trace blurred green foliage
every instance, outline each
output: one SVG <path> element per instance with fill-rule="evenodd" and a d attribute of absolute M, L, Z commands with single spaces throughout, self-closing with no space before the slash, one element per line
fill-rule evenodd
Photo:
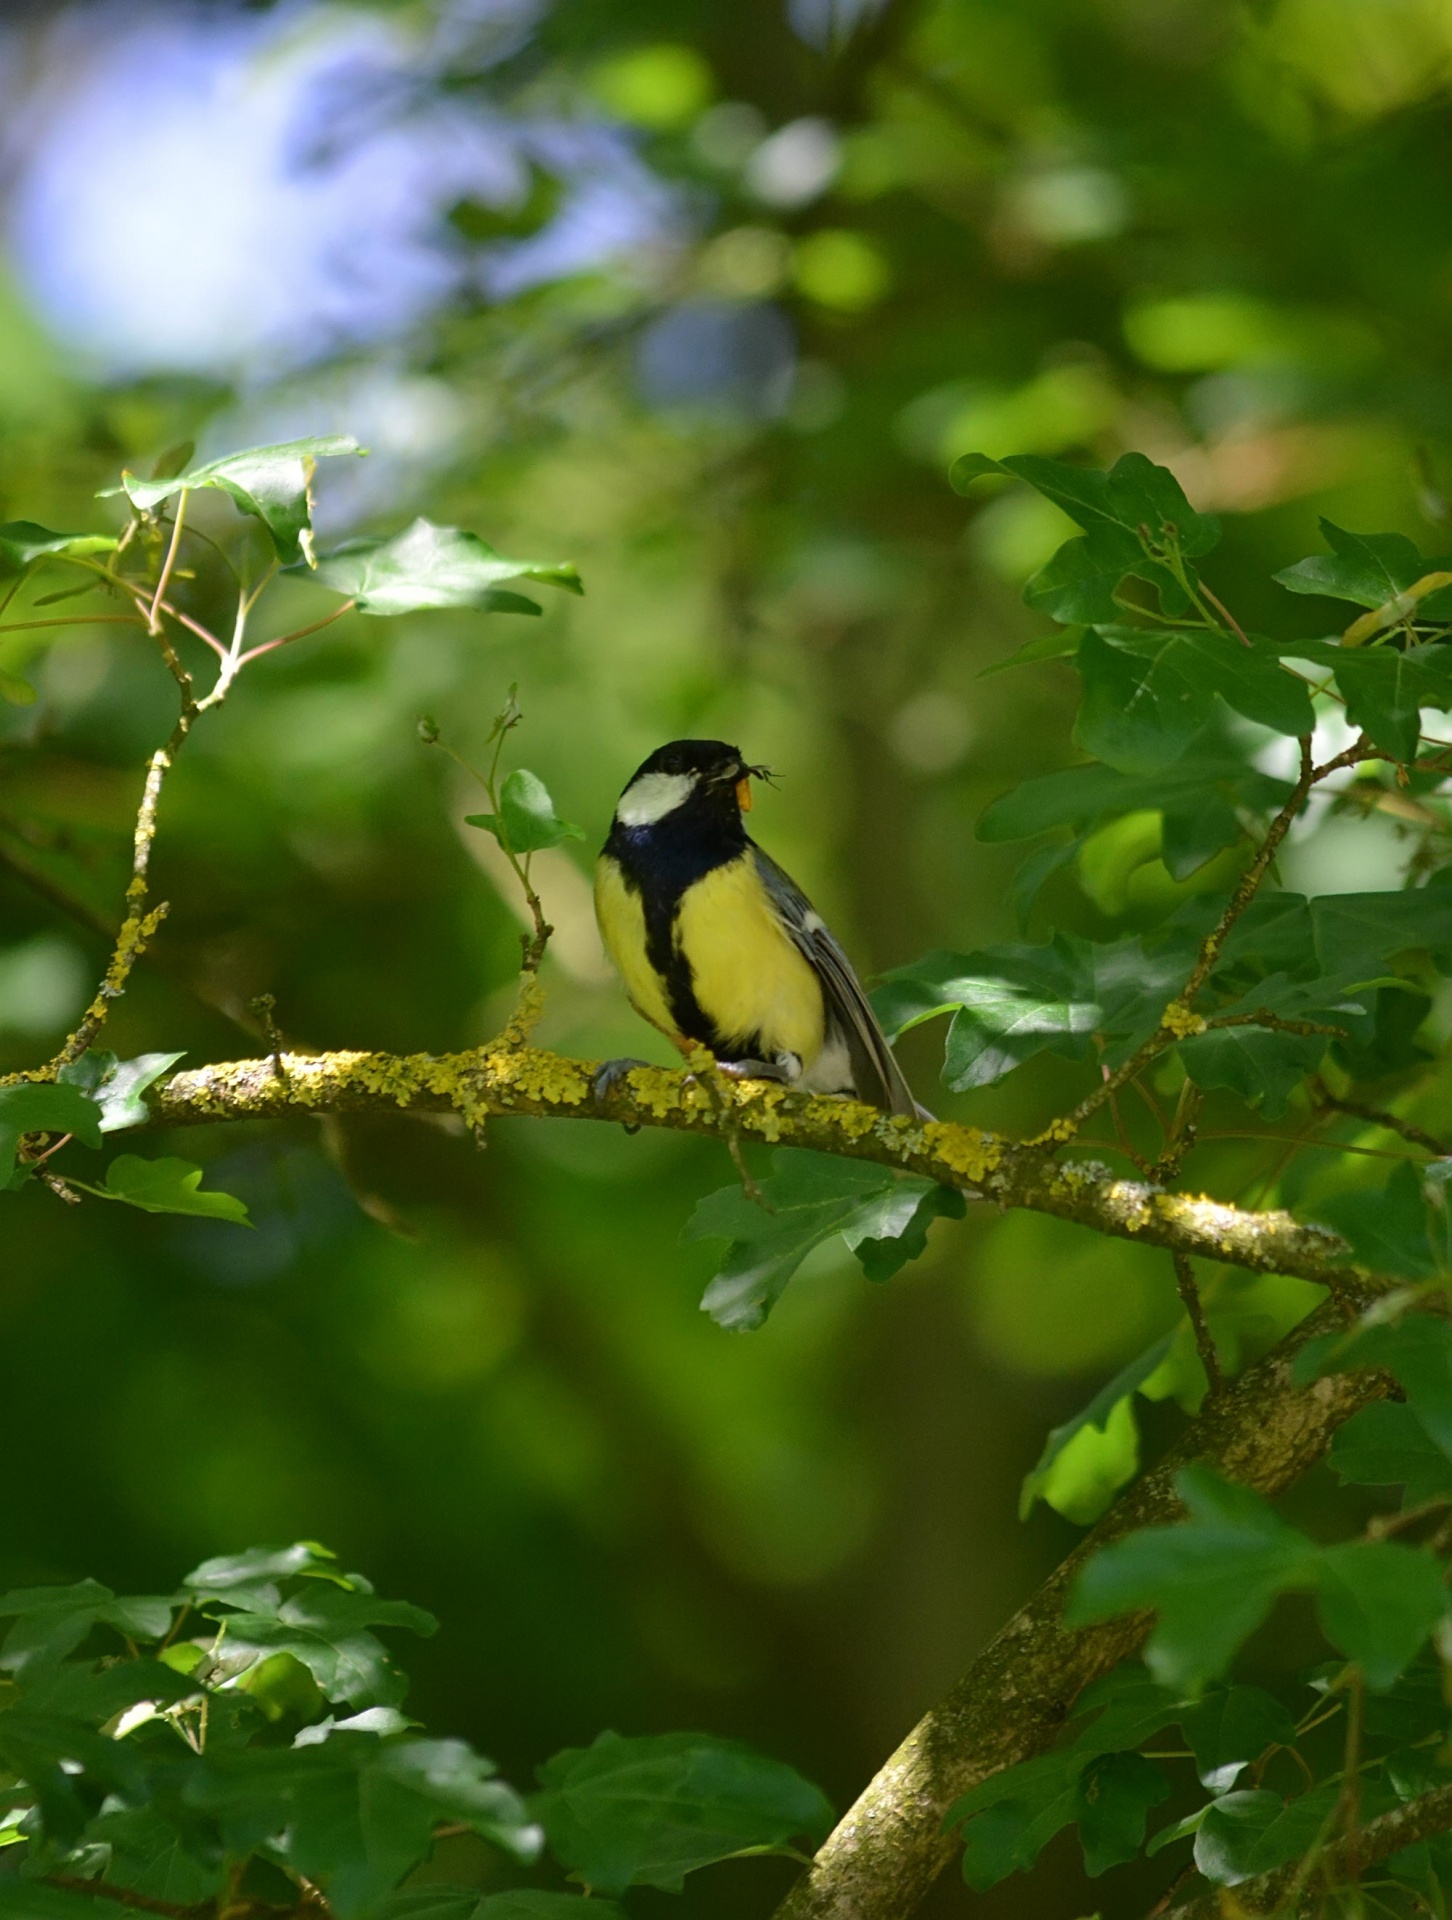
<path fill-rule="evenodd" d="M 461 611 L 346 624 L 268 662 L 190 744 L 168 792 L 155 879 L 173 914 L 108 1031 L 118 1054 L 186 1046 L 190 1062 L 253 1051 L 248 1002 L 270 992 L 289 1045 L 449 1049 L 494 1031 L 509 1006 L 520 922 L 501 861 L 463 819 L 479 796 L 415 735 L 422 711 L 470 758 L 517 680 L 530 765 L 594 842 L 628 771 L 666 737 L 721 734 L 781 774 L 756 815 L 760 837 L 809 887 L 865 971 L 1016 938 L 1015 848 L 973 837 L 985 804 L 1072 757 L 1068 669 L 979 676 L 1045 629 L 1018 590 L 1074 529 L 1056 505 L 1018 486 L 965 503 L 945 481 L 964 452 L 1111 461 L 1131 448 L 1171 467 L 1198 509 L 1224 516 L 1215 584 L 1243 621 L 1319 638 L 1338 616 L 1269 584 L 1270 571 L 1320 547 L 1314 521 L 1403 530 L 1431 553 L 1448 542 L 1440 480 L 1452 467 L 1452 189 L 1445 11 L 1432 0 L 895 1 L 835 37 L 769 0 L 558 0 L 505 61 L 435 71 L 435 109 L 616 115 L 686 211 L 683 240 L 492 303 L 460 296 L 374 356 L 409 406 L 456 422 L 451 450 L 375 520 L 383 531 L 417 508 L 512 552 L 571 555 L 589 591 L 513 625 Z M 709 1260 L 679 1229 L 724 1168 L 702 1142 L 519 1122 L 493 1127 L 487 1152 L 436 1124 L 341 1121 L 198 1141 L 209 1183 L 245 1199 L 256 1231 L 20 1195 L 5 1234 L 0 1389 L 9 1467 L 1 1570 L 14 1585 L 93 1574 L 140 1589 L 242 1538 L 327 1537 L 447 1623 L 415 1662 L 424 1717 L 472 1735 L 517 1779 L 566 1742 L 703 1723 L 792 1760 L 842 1803 L 1071 1536 L 1043 1510 L 1019 1533 L 1016 1490 L 1052 1427 L 1174 1318 L 1171 1273 L 1038 1220 L 941 1223 L 926 1260 L 880 1291 L 834 1252 L 813 1256 L 764 1332 L 732 1338 L 696 1311 Z M 37 1058 L 80 1008 L 118 908 L 142 763 L 170 726 L 172 685 L 131 640 L 76 627 L 44 654 L 33 707 L 0 706 L 0 1066 Z M 94 491 L 189 436 L 222 453 L 370 356 L 230 387 L 193 373 L 101 382 L 51 340 L 18 273 L 0 280 L 0 517 L 98 528 Z M 589 1054 L 658 1053 L 602 966 L 580 849 L 537 854 L 533 871 L 555 927 L 543 1040 Z M 1136 933 L 1184 899 L 1151 818 L 1048 875 L 1028 932 Z M 1399 884 L 1403 822 L 1340 810 L 1288 851 L 1285 879 L 1305 891 Z M 933 1088 L 930 1040 L 909 1036 L 903 1055 L 940 1110 L 1027 1132 L 1075 1098 L 1083 1070 L 1047 1054 L 1007 1082 L 955 1096 Z M 455 209 L 456 244 L 489 249 L 555 217 L 547 167 L 499 225 Z M 1218 1191 L 1265 1192 L 1261 1150 L 1229 1139 L 1201 1147 L 1189 1177 Z M 788 1869 L 745 1861 L 702 1912 L 768 1911 Z M 1040 1912 L 1079 1914 L 1096 1898 L 1056 1854 Z M 1279 1192 L 1315 1196 L 1329 1160 L 1309 1154 Z M 0 670 L 26 677 L 38 647 L 15 635 Z M 300 584 L 280 618 L 314 619 L 317 596 Z M 1435 1085 L 1420 1117 L 1446 1124 Z"/>

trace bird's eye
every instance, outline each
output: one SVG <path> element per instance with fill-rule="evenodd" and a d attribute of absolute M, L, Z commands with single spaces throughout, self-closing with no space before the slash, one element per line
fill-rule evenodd
<path fill-rule="evenodd" d="M 664 765 L 665 771 L 670 774 L 680 774 L 684 769 L 684 764 L 679 754 L 672 754 L 666 758 Z"/>

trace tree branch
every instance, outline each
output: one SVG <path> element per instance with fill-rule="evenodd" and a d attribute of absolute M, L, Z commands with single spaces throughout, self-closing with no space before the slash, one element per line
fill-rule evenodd
<path fill-rule="evenodd" d="M 1249 1916 L 1274 1913 L 1299 1884 L 1310 1894 L 1349 1882 L 1353 1876 L 1411 1846 L 1452 1829 L 1452 1786 L 1438 1788 L 1401 1807 L 1364 1824 L 1354 1835 L 1325 1847 L 1309 1874 L 1301 1861 L 1237 1884 L 1227 1897 L 1234 1902 L 1233 1912 Z M 1172 1908 L 1164 1920 L 1222 1920 L 1228 1909 L 1218 1890 Z"/>
<path fill-rule="evenodd" d="M 171 1127 L 329 1112 L 454 1111 L 474 1130 L 491 1116 L 596 1119 L 703 1134 L 803 1147 L 913 1172 L 996 1204 L 1042 1211 L 1110 1235 L 1264 1272 L 1296 1275 L 1357 1299 L 1382 1285 L 1345 1261 L 1346 1246 L 1334 1233 L 1278 1210 L 1252 1212 L 1205 1197 L 1171 1192 L 1146 1182 L 1118 1179 L 1096 1162 L 1057 1165 L 1052 1145 L 1021 1143 L 952 1122 L 912 1120 L 838 1097 L 804 1095 L 766 1082 L 728 1082 L 723 1105 L 691 1075 L 658 1067 L 636 1067 L 598 1095 L 593 1080 L 598 1065 L 513 1043 L 507 1035 L 476 1051 L 440 1056 L 350 1052 L 283 1056 L 284 1077 L 269 1055 L 173 1074 L 147 1095 L 155 1124 Z"/>
<path fill-rule="evenodd" d="M 819 1851 L 814 1864 L 778 1910 L 777 1920 L 907 1920 L 956 1850 L 957 1841 L 941 1832 L 943 1815 L 956 1798 L 992 1774 L 1048 1749 L 1082 1688 L 1136 1651 L 1150 1631 L 1151 1617 L 1143 1613 L 1069 1631 L 1062 1624 L 1063 1607 L 1083 1562 L 1098 1549 L 1137 1530 L 1184 1517 L 1172 1485 L 1177 1472 L 1192 1461 L 1206 1462 L 1231 1479 L 1271 1497 L 1286 1489 L 1326 1452 L 1335 1430 L 1363 1406 L 1391 1391 L 1390 1380 L 1368 1372 L 1343 1374 L 1300 1389 L 1291 1380 L 1293 1358 L 1309 1340 L 1345 1324 L 1343 1307 L 1329 1301 L 1285 1338 L 1273 1352 L 1212 1400 L 1167 1457 L 1132 1486 L 983 1651 L 938 1705 L 934 1706 L 885 1764 Z"/>

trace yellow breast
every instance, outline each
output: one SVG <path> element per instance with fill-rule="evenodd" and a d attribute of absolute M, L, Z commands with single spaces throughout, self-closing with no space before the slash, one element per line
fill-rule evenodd
<path fill-rule="evenodd" d="M 644 1018 L 669 1036 L 678 1030 L 661 981 L 647 958 L 645 917 L 639 894 L 628 887 L 619 866 L 611 857 L 602 855 L 597 863 L 595 879 L 595 904 L 598 923 L 607 952 L 621 975 L 630 1000 Z"/>
<path fill-rule="evenodd" d="M 740 859 L 718 868 L 687 889 L 679 904 L 675 942 L 690 964 L 696 998 L 727 1046 L 743 1045 L 759 1036 L 764 1053 L 791 1052 L 809 1065 L 823 1047 L 825 1024 L 823 993 L 816 974 L 776 917 L 755 865 L 755 854 L 749 849 Z"/>

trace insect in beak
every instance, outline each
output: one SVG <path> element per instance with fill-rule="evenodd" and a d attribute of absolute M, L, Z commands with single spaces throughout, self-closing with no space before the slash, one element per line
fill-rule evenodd
<path fill-rule="evenodd" d="M 742 776 L 736 783 L 735 790 L 737 801 L 742 812 L 751 811 L 753 803 L 750 782 L 750 774 Z"/>

